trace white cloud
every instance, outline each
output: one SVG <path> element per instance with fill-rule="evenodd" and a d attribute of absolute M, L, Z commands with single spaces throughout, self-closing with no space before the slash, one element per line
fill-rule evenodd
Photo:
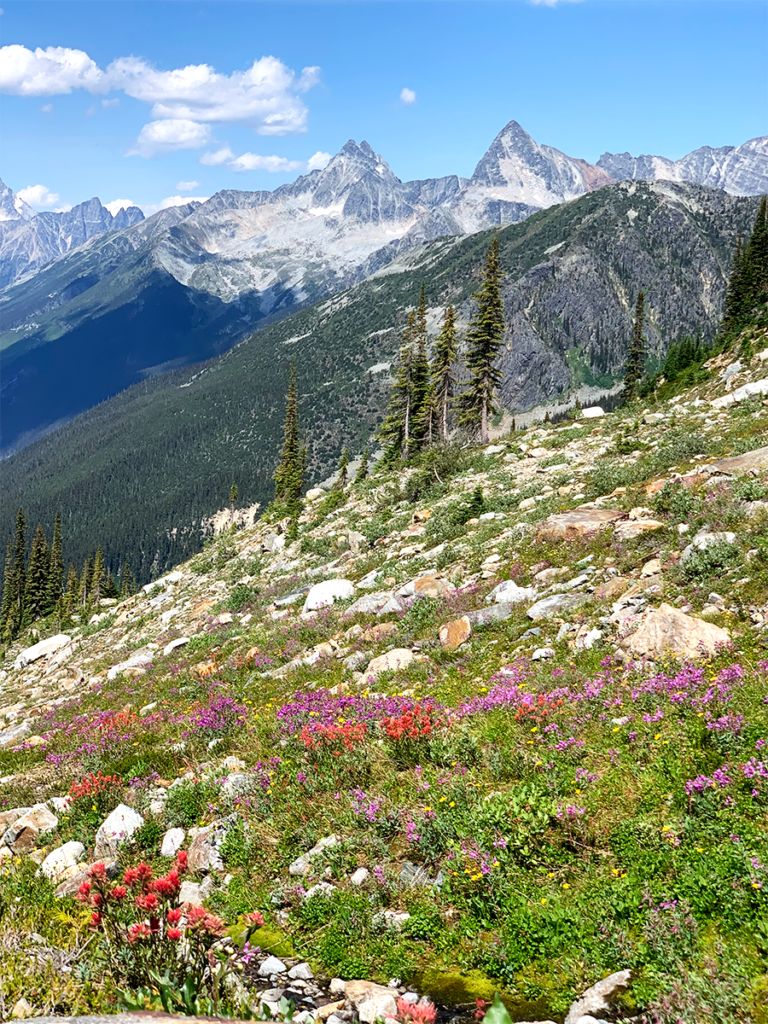
<path fill-rule="evenodd" d="M 48 209 L 55 206 L 59 202 L 60 198 L 59 194 L 52 192 L 44 185 L 39 184 L 27 186 L 21 189 L 17 193 L 18 197 L 35 209 Z"/>
<path fill-rule="evenodd" d="M 33 51 L 21 45 L 14 44 L 0 48 L 0 92 L 23 96 L 50 96 L 70 93 L 74 89 L 85 89 L 91 92 L 102 91 L 105 74 L 84 51 L 62 47 L 37 48 Z"/>
<path fill-rule="evenodd" d="M 103 99 L 101 102 L 102 107 L 107 108 L 115 108 L 120 106 L 120 99 L 117 97 L 109 99 Z"/>
<path fill-rule="evenodd" d="M 108 211 L 114 216 L 122 209 L 125 209 L 130 207 L 136 205 L 131 199 L 115 199 L 113 201 L 103 204 Z"/>
<path fill-rule="evenodd" d="M 404 105 L 413 105 L 416 101 L 416 92 L 410 88 L 404 87 L 400 93 L 400 99 Z"/>
<path fill-rule="evenodd" d="M 205 202 L 211 197 L 205 196 L 191 196 L 183 197 L 178 195 L 176 196 L 167 197 L 156 204 L 149 204 L 142 207 L 144 213 L 147 217 L 162 210 L 185 205 L 191 202 Z"/>
<path fill-rule="evenodd" d="M 87 116 L 92 116 L 96 114 L 98 108 L 94 105 L 92 105 L 86 109 L 85 114 Z"/>
<path fill-rule="evenodd" d="M 273 55 L 260 58 L 244 71 L 222 74 L 207 64 L 190 65 L 166 71 L 159 70 L 138 57 L 119 57 L 103 70 L 83 51 L 59 47 L 31 50 L 19 44 L 0 48 L 0 92 L 23 96 L 50 96 L 83 89 L 91 93 L 104 93 L 117 89 L 151 107 L 151 122 L 144 127 L 130 153 L 146 156 L 174 149 L 199 147 L 208 141 L 210 130 L 206 126 L 218 123 L 240 123 L 248 125 L 261 135 L 279 136 L 306 132 L 307 108 L 301 96 L 320 81 L 320 70 L 317 66 L 306 67 L 299 76 Z M 119 98 L 102 100 L 103 106 L 115 106 Z M 171 121 L 181 126 L 171 130 Z"/>
<path fill-rule="evenodd" d="M 198 187 L 199 183 L 200 182 L 192 180 L 194 181 L 180 181 L 176 183 L 176 189 L 180 192 L 188 192 L 193 190 Z"/>
<path fill-rule="evenodd" d="M 150 157 L 160 153 L 184 149 L 200 148 L 209 142 L 211 130 L 209 125 L 203 124 L 187 119 L 165 119 L 150 122 L 143 127 L 133 147 L 126 154 Z"/>
<path fill-rule="evenodd" d="M 53 111 L 54 107 L 52 103 L 48 103 L 41 106 L 40 111 L 46 113 L 50 113 Z"/>
<path fill-rule="evenodd" d="M 331 154 L 320 151 L 317 151 L 307 162 L 307 170 L 310 171 L 317 169 L 321 170 L 325 168 L 332 158 Z"/>
<path fill-rule="evenodd" d="M 325 167 L 331 158 L 329 154 L 317 152 L 307 161 L 291 160 L 287 158 L 274 155 L 264 155 L 248 152 L 237 157 L 228 145 L 216 151 L 206 153 L 201 156 L 199 162 L 206 166 L 227 166 L 237 172 L 243 172 L 257 170 L 262 170 L 272 173 L 284 173 L 299 170 L 309 170 Z"/>

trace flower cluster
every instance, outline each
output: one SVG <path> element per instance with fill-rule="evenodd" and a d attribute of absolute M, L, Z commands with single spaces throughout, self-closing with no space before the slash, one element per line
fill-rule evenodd
<path fill-rule="evenodd" d="M 433 730 L 433 707 L 429 705 L 423 708 L 417 704 L 413 709 L 409 710 L 398 716 L 385 717 L 380 724 L 389 738 L 395 741 L 406 739 L 415 740 L 430 736 Z"/>
<path fill-rule="evenodd" d="M 423 998 L 417 1002 L 412 1002 L 408 1001 L 403 997 L 399 997 L 397 1003 L 397 1014 L 398 1020 L 405 1024 L 434 1024 L 436 1017 L 436 1009 L 434 1005 L 425 998 Z"/>
<path fill-rule="evenodd" d="M 361 723 L 357 724 L 347 723 L 339 724 L 333 723 L 329 725 L 320 724 L 303 726 L 300 736 L 301 741 L 307 750 L 330 749 L 334 755 L 340 756 L 342 752 L 341 747 L 351 752 L 357 744 L 365 738 L 367 730 L 366 724 Z"/>

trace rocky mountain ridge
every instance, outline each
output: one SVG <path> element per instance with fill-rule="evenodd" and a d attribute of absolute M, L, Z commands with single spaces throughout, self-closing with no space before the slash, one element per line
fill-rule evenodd
<path fill-rule="evenodd" d="M 297 541 L 288 541 L 285 522 L 261 520 L 222 530 L 204 552 L 123 602 L 106 601 L 60 631 L 53 621 L 7 650 L 0 674 L 0 895 L 27 892 L 0 920 L 5 956 L 0 991 L 7 1007 L 24 998 L 35 1013 L 101 1011 L 110 1007 L 110 986 L 85 987 L 80 972 L 40 972 L 39 961 L 95 955 L 101 935 L 83 920 L 62 931 L 50 906 L 66 911 L 100 859 L 115 886 L 139 863 L 169 866 L 185 850 L 184 875 L 172 898 L 189 928 L 200 904 L 229 926 L 224 946 L 235 960 L 247 914 L 261 917 L 255 970 L 242 972 L 240 994 L 281 1021 L 283 996 L 301 1007 L 303 1024 L 409 1019 L 396 999 L 410 993 L 469 1020 L 500 989 L 510 1020 L 585 1024 L 631 1013 L 644 1023 L 672 999 L 693 1012 L 728 993 L 722 1024 L 759 1018 L 766 964 L 753 950 L 768 852 L 764 831 L 765 657 L 768 604 L 763 535 L 768 517 L 768 329 L 763 321 L 744 336 L 753 355 L 711 359 L 706 381 L 647 407 L 584 410 L 567 422 L 502 436 L 484 450 L 448 450 L 436 475 L 419 465 L 350 485 L 333 502 L 322 488 L 309 491 Z M 111 780 L 94 797 L 82 780 L 97 770 Z M 712 938 L 729 946 L 713 978 L 710 954 Z M 654 937 L 662 925 L 671 930 L 661 967 Z"/>

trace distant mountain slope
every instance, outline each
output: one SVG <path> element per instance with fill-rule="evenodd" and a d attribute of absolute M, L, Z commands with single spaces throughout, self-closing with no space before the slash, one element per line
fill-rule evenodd
<path fill-rule="evenodd" d="M 395 355 L 407 309 L 415 304 L 422 279 L 426 282 L 432 332 L 438 329 L 445 304 L 457 304 L 461 323 L 466 323 L 490 233 L 445 239 L 410 248 L 361 284 L 262 328 L 217 360 L 143 381 L 4 462 L 0 538 L 8 533 L 15 508 L 23 504 L 30 520 L 50 522 L 57 507 L 64 513 L 69 557 L 79 561 L 97 540 L 114 566 L 126 554 L 142 580 L 188 556 L 200 543 L 199 522 L 226 502 L 233 479 L 244 503 L 269 500 L 284 411 L 283 400 L 290 358 L 297 359 L 302 421 L 310 447 L 312 479 L 323 479 L 333 467 L 343 444 L 358 453 L 382 416 L 388 393 L 387 365 Z M 608 386 L 621 370 L 638 287 L 647 288 L 649 348 L 658 353 L 681 335 L 700 330 L 706 338 L 714 333 L 735 238 L 753 224 L 758 201 L 692 185 L 665 183 L 621 183 L 538 213 L 499 232 L 508 333 L 501 360 L 504 404 L 513 412 L 550 399 L 581 382 Z"/>
<path fill-rule="evenodd" d="M 36 213 L 0 180 L 0 289 L 5 288 L 24 276 L 35 273 L 61 256 L 106 232 L 128 227 L 145 219 L 142 211 L 134 206 L 122 209 L 113 216 L 96 197 L 82 203 L 65 212 L 48 212 Z"/>
<path fill-rule="evenodd" d="M 722 189 L 732 195 L 754 195 L 768 192 L 768 136 L 750 140 L 736 147 L 730 146 L 715 148 L 704 146 L 675 161 L 659 156 L 645 156 L 633 157 L 629 153 L 617 154 L 604 153 L 596 165 L 615 180 L 635 179 L 683 181 L 698 183 Z"/>

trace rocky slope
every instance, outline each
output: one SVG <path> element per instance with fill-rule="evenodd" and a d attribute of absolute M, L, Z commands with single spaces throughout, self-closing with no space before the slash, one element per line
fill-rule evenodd
<path fill-rule="evenodd" d="M 22 503 L 31 521 L 52 522 L 57 508 L 81 511 L 70 519 L 67 556 L 81 564 L 95 540 L 79 523 L 100 522 L 99 540 L 114 571 L 126 556 L 143 581 L 188 557 L 200 546 L 200 522 L 219 508 L 236 479 L 243 501 L 267 503 L 272 494 L 272 474 L 282 431 L 284 394 L 290 359 L 297 359 L 303 428 L 310 448 L 311 480 L 322 481 L 332 470 L 344 445 L 359 454 L 388 403 L 389 370 L 409 308 L 416 304 L 421 280 L 427 287 L 430 335 L 436 335 L 447 303 L 457 305 L 462 330 L 469 319 L 489 233 L 415 246 L 355 287 L 261 329 L 222 357 L 206 365 L 148 379 L 7 460 L 2 468 L 6 500 L 0 510 L 0 537 L 12 530 L 14 510 Z M 714 335 L 735 239 L 753 223 L 758 201 L 692 185 L 627 183 L 608 187 L 539 213 L 499 232 L 508 331 L 501 360 L 506 418 L 537 405 L 608 389 L 621 372 L 638 288 L 647 288 L 649 349 L 654 358 L 683 333 L 700 331 L 706 339 Z M 79 370 L 93 341 L 109 336 L 114 344 L 100 352 L 100 365 L 135 371 L 122 361 L 117 313 L 113 312 L 46 348 L 34 349 L 10 365 L 3 382 L 4 430 L 32 430 L 41 415 L 30 380 L 49 379 L 44 413 L 55 421 L 77 410 L 87 384 Z M 144 296 L 135 299 L 129 344 L 140 345 L 147 362 L 177 356 L 196 339 L 210 340 L 204 312 L 168 285 L 164 295 L 177 318 L 173 348 L 158 353 L 150 317 L 161 312 Z M 119 233 L 108 243 L 115 247 L 128 233 Z M 132 231 L 150 231 L 152 218 Z M 114 494 L 132 497 L 116 505 Z M 135 279 L 126 279 L 126 296 Z"/>
<path fill-rule="evenodd" d="M 0 289 L 6 288 L 20 279 L 33 275 L 63 255 L 83 245 L 90 240 L 106 233 L 135 225 L 144 219 L 143 211 L 134 206 L 122 209 L 113 216 L 96 197 L 82 203 L 65 212 L 49 212 L 37 213 L 15 195 L 10 188 L 0 181 Z"/>
<path fill-rule="evenodd" d="M 101 1010 L 120 984 L 116 962 L 98 990 L 82 982 L 99 947 L 71 899 L 95 859 L 108 860 L 112 874 L 146 859 L 167 867 L 181 846 L 190 858 L 178 903 L 204 904 L 237 929 L 252 911 L 266 916 L 256 972 L 243 975 L 246 992 L 278 1018 L 285 993 L 307 1009 L 302 1020 L 369 1021 L 382 1013 L 407 1021 L 393 995 L 398 986 L 455 1008 L 501 991 L 515 1020 L 665 1020 L 668 1008 L 704 1020 L 716 1004 L 722 1024 L 763 1020 L 766 962 L 761 927 L 767 867 L 765 654 L 768 607 L 765 530 L 768 519 L 768 328 L 751 329 L 751 358 L 718 357 L 707 365 L 708 377 L 684 395 L 607 415 L 590 408 L 566 423 L 503 436 L 485 450 L 447 450 L 438 461 L 350 486 L 340 498 L 310 490 L 297 541 L 287 542 L 284 523 L 241 518 L 194 559 L 120 604 L 108 601 L 59 633 L 53 621 L 8 649 L 0 676 L 1 948 L 5 954 L 0 996 L 8 1008 L 24 996 L 33 1012 Z M 40 972 L 24 952 L 34 931 L 37 963 L 79 962 L 78 972 Z M 91 797 L 82 776 L 97 771 L 114 778 Z M 609 975 L 598 995 L 571 1005 L 581 991 Z M 391 982 L 389 991 L 331 977 Z M 52 905 L 71 916 L 64 934 Z"/>
<path fill-rule="evenodd" d="M 768 137 L 759 137 L 739 145 L 714 148 L 704 146 L 675 161 L 659 156 L 632 156 L 628 153 L 618 154 L 603 153 L 596 166 L 615 180 L 629 179 L 689 181 L 723 189 L 731 195 L 751 195 L 768 192 Z"/>

